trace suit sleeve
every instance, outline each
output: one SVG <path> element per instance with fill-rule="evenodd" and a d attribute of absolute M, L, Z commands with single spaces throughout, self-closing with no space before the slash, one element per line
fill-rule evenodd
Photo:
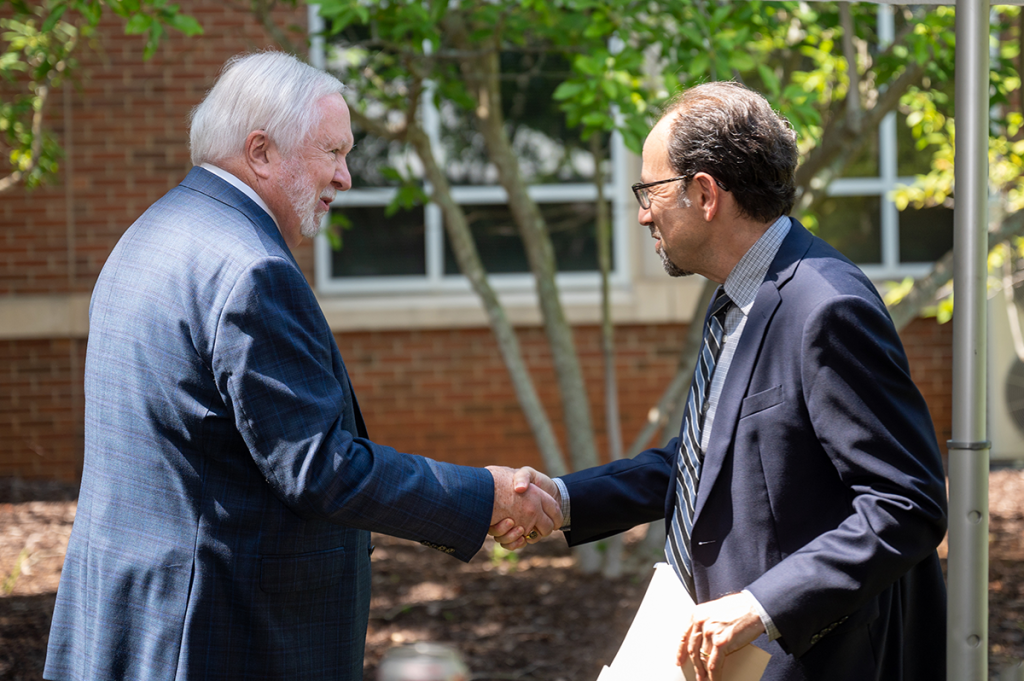
<path fill-rule="evenodd" d="M 678 450 L 678 438 L 674 438 L 663 448 L 649 449 L 630 459 L 623 459 L 561 477 L 568 490 L 572 511 L 572 528 L 564 533 L 570 546 L 598 540 L 627 530 L 641 524 L 665 519 L 667 493 L 674 474 L 675 455 Z"/>
<path fill-rule="evenodd" d="M 813 645 L 816 636 L 851 615 L 931 553 L 942 539 L 946 528 L 946 496 L 943 469 L 926 404 L 912 381 L 902 346 L 882 303 L 855 296 L 839 296 L 822 303 L 806 319 L 801 339 L 801 377 L 808 418 L 817 440 L 849 494 L 851 511 L 836 528 L 820 534 L 782 560 L 747 587 L 771 616 L 782 635 L 781 642 L 789 652 L 799 656 Z M 780 451 L 772 455 L 790 456 L 796 453 Z"/>
<path fill-rule="evenodd" d="M 493 481 L 489 471 L 443 463 L 399 452 L 356 435 L 353 398 L 330 331 L 308 284 L 293 263 L 280 258 L 264 258 L 251 265 L 235 282 L 217 321 L 211 366 L 219 390 L 254 461 L 277 496 L 295 513 L 432 544 L 466 562 L 476 553 L 486 536 L 493 505 Z"/>

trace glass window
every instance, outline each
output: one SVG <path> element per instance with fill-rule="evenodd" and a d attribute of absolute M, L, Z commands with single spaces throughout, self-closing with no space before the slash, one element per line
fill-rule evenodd
<path fill-rule="evenodd" d="M 539 206 L 548 226 L 554 248 L 558 270 L 562 272 L 594 271 L 598 269 L 596 240 L 595 205 L 592 201 L 571 203 L 543 203 Z M 523 245 L 507 205 L 463 205 L 485 268 L 493 274 L 527 272 L 529 265 Z M 454 254 L 446 240 L 445 249 L 445 274 L 451 274 L 459 271 Z"/>
<path fill-rule="evenodd" d="M 379 290 L 423 290 L 422 282 L 440 283 L 462 278 L 445 233 L 442 211 L 433 203 L 389 216 L 384 213 L 401 183 L 400 177 L 422 180 L 422 166 L 416 154 L 405 144 L 384 140 L 354 129 L 356 146 L 348 158 L 354 188 L 338 196 L 332 209 L 332 222 L 346 222 L 345 228 L 332 227 L 341 237 L 342 249 L 334 251 L 325 236 L 317 240 L 317 285 L 322 291 L 364 293 Z M 597 272 L 595 158 L 576 130 L 568 128 L 552 94 L 570 67 L 549 55 L 510 53 L 502 56 L 502 102 L 508 133 L 522 173 L 546 221 L 560 273 Z M 427 96 L 421 99 L 421 120 L 433 142 L 436 155 L 452 186 L 452 196 L 466 213 L 483 263 L 488 273 L 529 277 L 530 267 L 495 166 L 490 160 L 471 113 L 449 100 Z M 622 209 L 631 196 L 621 167 L 624 150 L 618 135 L 603 138 L 605 193 L 612 203 L 614 253 L 620 251 L 633 213 Z M 505 276 L 498 285 L 519 286 Z M 626 258 L 612 258 L 620 270 Z"/>
<path fill-rule="evenodd" d="M 881 264 L 881 232 L 880 211 L 881 197 L 873 197 L 830 197 L 822 203 L 819 216 L 818 235 L 827 241 L 856 263 L 861 264 Z"/>
<path fill-rule="evenodd" d="M 335 218 L 332 227 L 340 236 L 341 248 L 331 250 L 331 271 L 333 276 L 343 278 L 420 275 L 426 275 L 425 251 L 423 247 L 425 231 L 424 211 L 421 206 L 410 210 L 400 210 L 390 216 L 386 216 L 386 208 L 381 206 L 351 206 L 332 210 L 332 217 L 336 215 L 344 216 L 344 227 L 339 219 Z"/>
<path fill-rule="evenodd" d="M 879 139 L 877 135 L 868 134 L 864 145 L 851 162 L 844 173 L 844 177 L 877 177 L 880 173 L 879 161 L 880 163 Z"/>
<path fill-rule="evenodd" d="M 902 277 L 923 272 L 923 263 L 933 263 L 952 247 L 952 212 L 941 208 L 898 211 L 889 194 L 900 184 L 913 184 L 916 174 L 928 172 L 933 149 L 918 149 L 901 113 L 890 113 L 884 119 L 864 150 L 860 152 L 842 177 L 832 182 L 828 189 L 829 197 L 818 210 L 819 234 L 864 269 L 868 275 L 878 279 Z M 878 9 L 878 39 L 882 45 L 893 38 L 895 24 L 892 7 L 880 5 Z"/>
<path fill-rule="evenodd" d="M 920 209 L 908 208 L 900 213 L 899 229 L 900 261 L 909 263 L 924 262 L 930 263 L 936 261 L 953 248 L 954 234 L 953 211 L 942 206 Z"/>

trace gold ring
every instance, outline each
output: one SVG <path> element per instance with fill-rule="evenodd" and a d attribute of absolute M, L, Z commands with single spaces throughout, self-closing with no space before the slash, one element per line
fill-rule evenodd
<path fill-rule="evenodd" d="M 537 530 L 533 530 L 524 537 L 528 540 L 536 539 L 538 536 L 538 532 Z"/>
<path fill-rule="evenodd" d="M 705 652 L 702 650 L 698 652 L 701 658 L 707 660 L 710 656 L 710 654 Z"/>

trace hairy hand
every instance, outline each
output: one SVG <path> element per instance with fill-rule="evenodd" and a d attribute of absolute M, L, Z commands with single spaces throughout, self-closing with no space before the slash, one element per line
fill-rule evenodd
<path fill-rule="evenodd" d="M 562 523 L 561 512 L 561 500 L 558 489 L 550 477 L 528 466 L 515 471 L 512 480 L 512 490 L 518 495 L 526 494 L 531 488 L 538 488 L 553 499 L 558 509 L 558 517 L 550 516 L 554 523 L 554 529 L 560 528 Z M 501 546 L 509 550 L 515 550 L 524 546 L 528 543 L 534 543 L 547 536 L 550 532 L 545 533 L 537 526 L 537 535 L 530 537 L 530 530 L 523 524 L 510 517 L 505 517 L 500 520 L 492 523 L 489 532 Z"/>
<path fill-rule="evenodd" d="M 527 541 L 526 536 L 536 530 L 534 541 L 549 535 L 562 524 L 560 500 L 541 486 L 530 483 L 528 476 L 525 481 L 516 479 L 518 472 L 506 467 L 488 466 L 487 468 L 492 474 L 495 486 L 494 505 L 489 533 L 505 548 L 512 550 L 522 547 Z M 551 489 L 555 489 L 553 482 L 548 479 Z"/>
<path fill-rule="evenodd" d="M 678 663 L 681 667 L 688 660 L 692 661 L 698 681 L 717 681 L 723 678 L 723 670 L 726 656 L 748 644 L 764 632 L 764 627 L 749 595 L 742 593 L 736 593 L 699 605 L 693 611 L 689 626 L 683 635 L 678 653 Z"/>

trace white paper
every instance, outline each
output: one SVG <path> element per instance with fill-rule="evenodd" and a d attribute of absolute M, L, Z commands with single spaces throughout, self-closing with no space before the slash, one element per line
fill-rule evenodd
<path fill-rule="evenodd" d="M 681 668 L 675 664 L 682 635 L 688 623 L 694 604 L 671 567 L 666 563 L 657 563 L 655 573 L 631 626 L 610 666 L 603 669 L 597 681 L 613 681 L 641 679 L 650 681 L 692 681 L 696 678 L 691 662 Z M 770 658 L 769 654 L 750 644 L 727 656 L 724 672 L 724 681 L 759 681 Z"/>

